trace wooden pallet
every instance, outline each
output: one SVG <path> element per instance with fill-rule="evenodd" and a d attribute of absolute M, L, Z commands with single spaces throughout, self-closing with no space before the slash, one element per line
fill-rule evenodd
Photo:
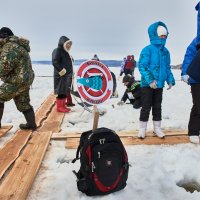
<path fill-rule="evenodd" d="M 27 143 L 32 133 L 32 131 L 28 131 L 18 130 L 12 138 L 6 143 L 2 149 L 0 149 L 0 180 L 6 171 L 12 164 L 17 158 L 20 154 L 21 151 Z M 47 118 L 47 116 L 51 110 L 54 103 L 52 100 L 56 98 L 51 94 L 44 102 L 37 111 L 36 114 L 36 120 L 37 124 L 41 124 L 43 120 Z"/>
<path fill-rule="evenodd" d="M 0 129 L 0 138 L 7 134 L 9 130 L 14 126 L 11 125 L 7 125 L 9 126 L 2 126 Z"/>
<path fill-rule="evenodd" d="M 0 186 L 0 200 L 25 200 L 28 194 L 34 180 L 36 176 L 42 161 L 48 146 L 50 140 L 51 134 L 51 132 L 38 132 L 38 133 L 34 135 L 27 145 L 21 156 L 18 158 L 9 174 L 8 175 Z"/>
<path fill-rule="evenodd" d="M 188 133 L 185 131 L 174 131 L 170 130 L 165 132 L 166 135 L 164 139 L 161 139 L 152 134 L 152 132 L 148 132 L 146 138 L 144 139 L 139 139 L 137 136 L 137 131 L 127 132 L 119 132 L 118 134 L 120 137 L 124 145 L 151 145 L 172 144 L 188 143 L 189 142 L 188 137 L 186 133 Z M 70 149 L 77 148 L 79 143 L 80 135 L 81 134 L 67 134 L 69 135 L 65 135 L 66 142 L 65 147 Z"/>

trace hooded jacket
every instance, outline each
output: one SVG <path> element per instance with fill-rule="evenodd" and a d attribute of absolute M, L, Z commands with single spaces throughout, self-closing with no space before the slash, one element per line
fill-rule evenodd
<path fill-rule="evenodd" d="M 175 81 L 170 67 L 170 56 L 169 52 L 166 47 L 165 49 L 166 38 L 159 38 L 157 31 L 158 26 L 163 26 L 167 29 L 166 25 L 162 22 L 157 22 L 153 24 L 148 28 L 148 32 L 151 44 L 145 47 L 142 51 L 140 55 L 139 64 L 139 70 L 141 74 L 141 87 L 149 87 L 150 83 L 151 84 L 155 79 L 157 83 L 157 88 L 163 88 L 164 86 L 165 81 L 167 81 L 168 85 L 175 85 Z"/>
<path fill-rule="evenodd" d="M 30 50 L 29 41 L 23 38 L 20 38 L 16 36 L 11 36 L 4 39 L 0 40 L 0 79 L 5 83 L 12 84 L 16 86 L 24 85 L 28 85 L 29 87 L 32 83 L 34 78 L 34 73 L 32 69 L 31 60 L 29 54 Z"/>
<path fill-rule="evenodd" d="M 60 95 L 65 95 L 70 92 L 70 87 L 71 89 L 73 70 L 72 59 L 67 51 L 64 49 L 63 44 L 68 41 L 70 41 L 70 39 L 65 36 L 61 36 L 58 43 L 58 47 L 57 48 L 53 50 L 52 57 L 52 63 L 54 67 L 54 88 L 55 94 Z M 64 67 L 66 69 L 66 73 L 64 76 L 60 76 L 59 73 Z"/>
<path fill-rule="evenodd" d="M 54 50 L 52 54 L 52 63 L 55 69 L 55 74 L 57 74 L 64 68 L 66 69 L 67 73 L 68 74 L 72 73 L 73 68 L 72 65 L 72 59 L 69 54 L 64 48 L 63 46 L 66 41 L 70 41 L 70 39 L 65 36 L 61 36 L 58 43 L 58 47 L 55 49 Z"/>
<path fill-rule="evenodd" d="M 197 52 L 196 47 L 196 45 L 200 43 L 200 16 L 199 5 L 200 3 L 198 3 L 195 8 L 198 12 L 197 17 L 197 36 L 195 37 L 187 48 L 184 58 L 182 66 L 182 70 L 181 75 L 184 76 L 182 75 L 187 75 L 187 71 L 189 66 L 193 60 L 193 59 L 195 56 Z M 191 84 L 200 83 L 200 81 L 195 80 L 190 77 L 189 80 L 189 84 Z M 199 67 L 199 71 L 200 70 L 200 66 L 196 66 Z M 197 68 L 196 70 L 198 70 Z"/>

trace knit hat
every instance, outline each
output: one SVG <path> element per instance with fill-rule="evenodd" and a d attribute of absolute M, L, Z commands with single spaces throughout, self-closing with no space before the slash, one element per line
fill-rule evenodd
<path fill-rule="evenodd" d="M 124 83 L 127 82 L 134 82 L 134 80 L 135 80 L 133 76 L 129 75 L 125 75 L 123 78 L 122 82 Z"/>
<path fill-rule="evenodd" d="M 157 31 L 158 36 L 165 35 L 167 36 L 168 32 L 167 34 L 167 29 L 163 26 L 158 26 Z"/>
<path fill-rule="evenodd" d="M 7 27 L 2 27 L 0 30 L 0 38 L 6 38 L 10 36 L 14 35 L 12 31 Z"/>

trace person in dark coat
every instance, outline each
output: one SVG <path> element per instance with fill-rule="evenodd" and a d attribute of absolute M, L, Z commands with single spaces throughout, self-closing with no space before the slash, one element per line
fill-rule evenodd
<path fill-rule="evenodd" d="M 126 75 L 123 77 L 123 81 L 122 81 L 127 88 L 125 91 L 123 96 L 120 102 L 116 103 L 119 105 L 123 105 L 128 99 L 133 106 L 133 108 L 137 109 L 141 107 L 142 103 L 141 98 L 141 93 L 140 82 L 135 80 L 136 79 L 132 76 L 130 75 Z"/>
<path fill-rule="evenodd" d="M 200 75 L 200 48 L 199 50 L 200 44 L 200 17 L 199 2 L 196 6 L 195 8 L 198 12 L 197 17 L 197 33 L 196 37 L 195 37 L 187 48 L 184 58 L 182 66 L 181 79 L 185 82 L 191 86 L 191 92 L 192 96 L 193 106 L 191 110 L 189 122 L 188 127 L 188 133 L 189 139 L 191 143 L 199 144 L 200 142 L 199 136 L 200 134 Z"/>
<path fill-rule="evenodd" d="M 66 103 L 69 106 L 75 106 L 72 102 L 72 100 L 70 92 L 72 83 L 73 71 L 73 59 L 69 53 L 70 50 L 72 45 L 72 41 L 68 38 L 65 36 L 61 36 L 59 40 L 58 46 L 57 48 L 53 50 L 52 57 L 52 63 L 54 67 L 54 91 L 57 96 L 56 103 L 58 112 L 68 112 L 72 109 L 66 107 Z"/>

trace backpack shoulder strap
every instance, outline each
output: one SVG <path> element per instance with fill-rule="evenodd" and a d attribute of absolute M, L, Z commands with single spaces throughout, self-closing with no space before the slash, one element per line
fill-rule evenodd
<path fill-rule="evenodd" d="M 72 163 L 74 163 L 79 159 L 80 159 L 79 155 L 80 151 L 80 145 L 79 145 L 76 152 L 76 159 L 75 157 L 72 161 Z"/>

